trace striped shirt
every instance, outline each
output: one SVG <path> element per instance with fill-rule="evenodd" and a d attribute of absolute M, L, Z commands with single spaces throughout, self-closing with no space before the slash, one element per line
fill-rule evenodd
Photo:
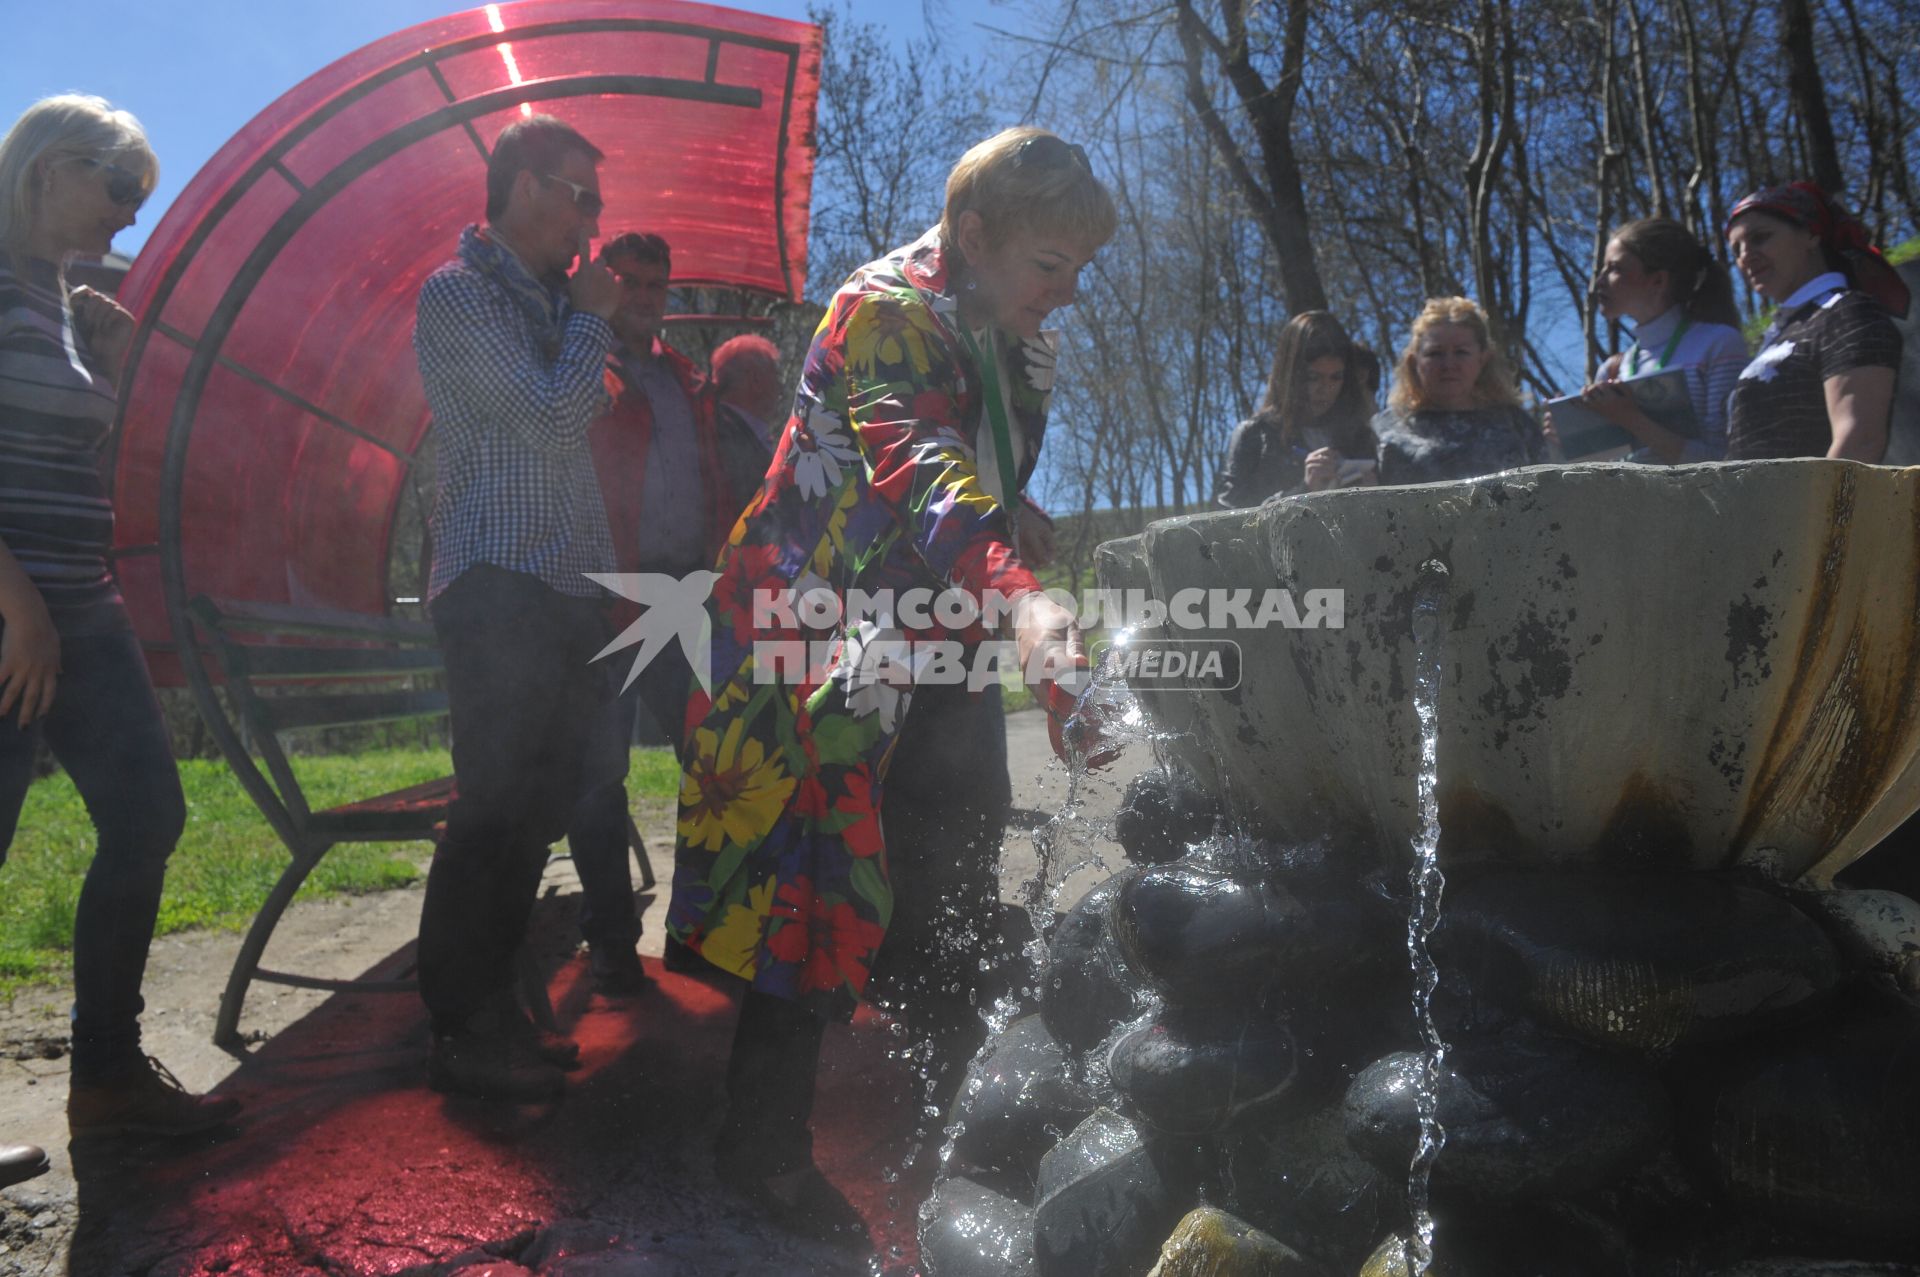
<path fill-rule="evenodd" d="M 1823 456 L 1831 449 L 1833 437 L 1825 389 L 1826 381 L 1859 368 L 1898 368 L 1901 355 L 1900 332 L 1886 312 L 1868 294 L 1848 288 L 1844 275 L 1831 273 L 1818 276 L 1781 303 L 1754 359 L 1741 374 L 1730 400 L 1729 460 Z"/>
<path fill-rule="evenodd" d="M 55 264 L 0 251 L 0 539 L 40 591 L 59 633 L 69 635 L 124 628 L 125 615 L 108 562 L 114 531 L 113 512 L 101 466 L 101 453 L 111 433 L 117 409 L 117 391 L 75 327 Z"/>
<path fill-rule="evenodd" d="M 593 599 L 605 593 L 583 574 L 616 571 L 610 534 L 586 430 L 610 402 L 603 379 L 605 357 L 615 341 L 609 324 L 593 314 L 569 309 L 564 291 L 541 285 L 503 244 L 470 225 L 462 236 L 459 257 L 428 277 L 418 299 L 414 345 L 432 418 L 438 486 L 429 522 L 434 549 L 428 594 L 435 598 L 471 565 L 488 564 L 537 577 L 562 594 Z"/>
<path fill-rule="evenodd" d="M 1701 436 L 1685 440 L 1679 464 L 1721 460 L 1727 448 L 1728 400 L 1742 369 L 1748 364 L 1747 346 L 1739 330 L 1723 324 L 1688 322 L 1683 331 L 1680 326 L 1684 318 L 1678 306 L 1634 330 L 1634 344 L 1622 357 L 1618 373 L 1621 381 L 1651 376 L 1670 367 L 1683 369 Z M 1631 455 L 1633 461 L 1657 463 L 1658 459 L 1650 449 L 1640 448 Z M 1665 362 L 1660 358 L 1670 342 L 1674 346 Z"/>

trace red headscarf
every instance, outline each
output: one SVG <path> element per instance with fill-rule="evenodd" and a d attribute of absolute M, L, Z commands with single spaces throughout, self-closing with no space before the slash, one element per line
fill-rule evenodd
<path fill-rule="evenodd" d="M 1869 294 L 1894 317 L 1905 317 L 1911 297 L 1907 285 L 1869 240 L 1864 224 L 1812 182 L 1797 181 L 1756 191 L 1739 200 L 1727 218 L 1727 231 L 1742 214 L 1758 210 L 1814 232 L 1823 246 L 1845 262 L 1856 287 Z"/>

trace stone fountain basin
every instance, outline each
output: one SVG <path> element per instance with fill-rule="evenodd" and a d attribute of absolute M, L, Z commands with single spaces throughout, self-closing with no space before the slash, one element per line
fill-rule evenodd
<path fill-rule="evenodd" d="M 1592 863 L 1709 868 L 1755 863 L 1780 876 L 1830 880 L 1920 805 L 1920 470 L 1803 459 L 1664 468 L 1629 464 L 1526 468 L 1467 482 L 1338 491 L 1160 522 L 1098 550 L 1099 583 L 1168 600 L 1180 589 L 1344 590 L 1343 628 L 1142 628 L 1138 638 L 1235 639 L 1242 649 L 1242 682 L 1235 691 L 1165 691 L 1134 679 L 1144 705 L 1194 772 L 1256 830 L 1282 839 L 1363 830 L 1393 854 L 1415 837 L 1419 731 L 1414 708 L 1413 604 L 1427 560 L 1449 566 L 1442 635 L 1438 770 L 1442 862 Z"/>

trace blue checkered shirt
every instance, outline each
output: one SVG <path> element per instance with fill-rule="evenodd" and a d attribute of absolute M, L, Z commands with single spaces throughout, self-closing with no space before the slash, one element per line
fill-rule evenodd
<path fill-rule="evenodd" d="M 587 426 L 609 406 L 602 373 L 615 336 L 604 319 L 569 308 L 564 292 L 541 284 L 506 247 L 470 225 L 462 235 L 459 256 L 426 279 L 418 299 L 414 345 L 432 419 L 437 486 L 429 523 L 434 553 L 427 596 L 436 597 L 470 566 L 483 563 L 536 576 L 556 590 L 575 597 L 599 597 L 603 591 L 583 574 L 616 570 L 611 538 L 587 439 Z"/>

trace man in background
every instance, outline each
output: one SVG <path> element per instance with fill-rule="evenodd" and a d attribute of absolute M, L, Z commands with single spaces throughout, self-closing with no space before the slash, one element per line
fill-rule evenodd
<path fill-rule="evenodd" d="M 745 333 L 721 344 L 711 356 L 712 382 L 716 398 L 715 427 L 721 458 L 735 503 L 742 508 L 757 494 L 786 423 L 790 392 L 780 375 L 778 348 L 765 337 Z"/>
<path fill-rule="evenodd" d="M 622 573 L 661 573 L 678 579 L 711 566 L 739 510 L 716 441 L 711 392 L 690 361 L 660 340 L 671 280 L 671 247 L 658 235 L 629 231 L 607 241 L 600 258 L 618 282 L 621 296 L 611 322 L 619 344 L 605 359 L 605 376 L 614 404 L 591 428 L 593 456 L 611 526 L 615 558 Z M 692 672 L 678 644 L 669 644 L 644 667 L 632 689 L 609 705 L 596 726 L 591 788 L 575 809 L 567 837 L 582 885 L 581 926 L 597 991 L 610 996 L 639 994 L 650 986 L 634 947 L 641 931 L 629 874 L 630 808 L 624 781 L 640 702 L 678 751 Z M 633 619 L 616 611 L 616 623 Z"/>

